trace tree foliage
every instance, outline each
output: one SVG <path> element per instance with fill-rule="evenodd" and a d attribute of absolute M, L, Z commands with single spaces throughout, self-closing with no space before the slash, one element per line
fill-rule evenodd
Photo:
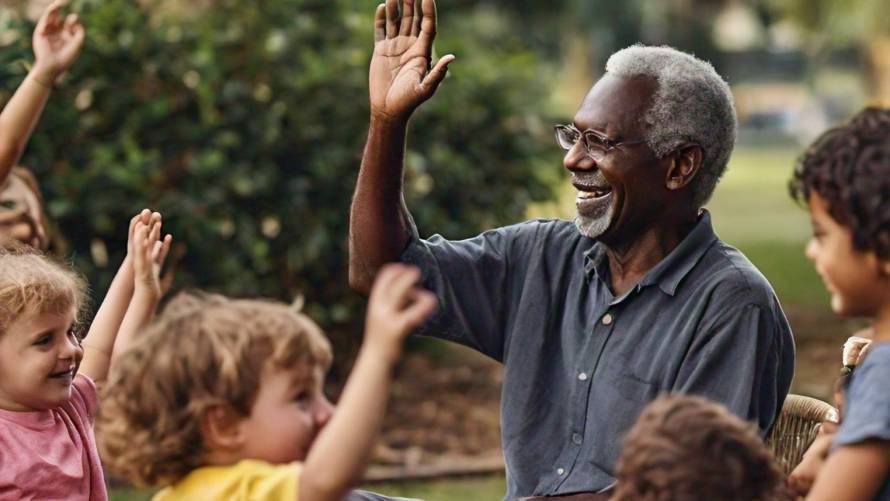
<path fill-rule="evenodd" d="M 128 217 L 147 205 L 163 212 L 166 227 L 186 250 L 178 265 L 175 288 L 199 287 L 235 295 L 260 295 L 289 299 L 303 293 L 310 314 L 328 328 L 355 327 L 361 301 L 347 289 L 346 248 L 348 209 L 367 129 L 367 69 L 371 51 L 374 3 L 358 7 L 350 0 L 222 0 L 205 10 L 171 11 L 152 1 L 83 0 L 78 9 L 88 34 L 85 51 L 52 99 L 23 161 L 38 173 L 51 216 L 68 242 L 74 262 L 98 291 L 103 292 L 123 254 Z M 536 56 L 515 40 L 493 37 L 479 17 L 471 16 L 443 31 L 437 46 L 459 56 L 437 96 L 421 110 L 411 125 L 406 180 L 409 202 L 422 233 L 440 232 L 450 237 L 465 237 L 485 228 L 522 219 L 527 203 L 552 197 L 544 178 L 559 169 L 559 154 L 542 119 L 546 90 Z M 0 18 L 2 54 L 0 80 L 6 99 L 25 76 L 33 25 L 7 12 Z"/>

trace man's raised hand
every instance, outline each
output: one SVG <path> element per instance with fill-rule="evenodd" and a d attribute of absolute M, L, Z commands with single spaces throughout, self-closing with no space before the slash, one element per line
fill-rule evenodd
<path fill-rule="evenodd" d="M 403 0 L 401 17 L 398 10 L 399 0 L 389 0 L 378 6 L 375 17 L 375 45 L 369 72 L 369 84 L 372 115 L 387 120 L 406 120 L 419 105 L 431 97 L 446 74 L 447 65 L 456 58 L 451 54 L 443 56 L 431 69 L 432 44 L 436 35 L 436 0 Z"/>

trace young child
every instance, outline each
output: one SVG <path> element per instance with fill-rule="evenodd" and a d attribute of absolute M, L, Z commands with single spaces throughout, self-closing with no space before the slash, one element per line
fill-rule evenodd
<path fill-rule="evenodd" d="M 92 428 L 97 409 L 96 385 L 105 379 L 110 364 L 148 319 L 158 300 L 158 273 L 170 244 L 170 237 L 160 240 L 160 215 L 145 211 L 131 220 L 128 254 L 94 320 L 82 347 L 76 335 L 77 317 L 83 306 L 85 284 L 72 270 L 24 246 L 0 251 L 0 495 L 5 499 L 76 499 L 105 500 L 107 495 Z"/>
<path fill-rule="evenodd" d="M 20 242 L 39 250 L 46 251 L 50 248 L 51 240 L 49 233 L 48 222 L 42 196 L 37 180 L 30 171 L 22 167 L 14 167 L 11 172 L 4 181 L 0 181 L 0 245 L 5 245 L 4 242 Z"/>
<path fill-rule="evenodd" d="M 867 355 L 851 375 L 844 398 L 844 408 L 841 425 L 833 440 L 830 454 L 818 473 L 806 499 L 821 500 L 854 500 L 890 499 L 890 393 L 886 390 L 890 375 L 890 301 L 890 109 L 866 108 L 845 125 L 828 131 L 815 141 L 800 159 L 791 183 L 792 197 L 809 206 L 814 235 L 806 247 L 806 256 L 813 261 L 831 296 L 831 308 L 839 315 L 873 318 L 873 339 Z"/>
<path fill-rule="evenodd" d="M 85 38 L 85 31 L 74 13 L 62 19 L 61 12 L 68 0 L 55 0 L 40 17 L 32 39 L 35 63 L 25 79 L 0 114 L 0 185 L 4 181 L 21 156 L 48 99 L 55 82 L 71 65 L 78 57 Z"/>
<path fill-rule="evenodd" d="M 361 480 L 384 415 L 393 368 L 400 356 L 405 337 L 435 310 L 435 296 L 414 286 L 421 276 L 416 268 L 393 264 L 380 271 L 370 298 L 364 342 L 336 412 L 323 393 L 324 377 L 332 358 L 330 346 L 319 327 L 291 306 L 269 301 L 226 298 L 218 295 L 182 294 L 172 300 L 153 325 L 146 330 L 116 368 L 104 393 L 98 428 L 101 450 L 109 468 L 140 486 L 167 486 L 153 498 L 157 501 L 192 500 L 272 500 L 339 501 Z"/>
<path fill-rule="evenodd" d="M 638 420 L 625 439 L 623 451 L 617 466 L 617 482 L 612 501 L 682 501 L 705 500 L 774 501 L 792 499 L 785 487 L 782 472 L 763 442 L 755 426 L 736 417 L 721 405 L 696 396 L 674 395 L 659 398 L 646 406 Z"/>

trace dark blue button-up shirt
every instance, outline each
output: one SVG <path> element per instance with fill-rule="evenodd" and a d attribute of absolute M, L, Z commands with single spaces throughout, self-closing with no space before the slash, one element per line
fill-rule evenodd
<path fill-rule="evenodd" d="M 505 364 L 501 409 L 501 433 L 507 473 L 507 498 L 603 490 L 614 483 L 614 468 L 620 453 L 622 438 L 647 402 L 664 392 L 695 393 L 722 403 L 739 416 L 755 422 L 764 432 L 772 426 L 790 386 L 794 362 L 794 347 L 790 329 L 770 284 L 740 252 L 719 240 L 712 228 L 709 214 L 704 211 L 697 225 L 681 243 L 628 293 L 616 298 L 609 289 L 609 268 L 602 244 L 580 235 L 571 221 L 537 220 L 488 231 L 474 238 L 452 242 L 437 235 L 422 241 L 415 232 L 401 260 L 421 267 L 424 285 L 438 295 L 439 311 L 419 332 L 467 345 Z"/>

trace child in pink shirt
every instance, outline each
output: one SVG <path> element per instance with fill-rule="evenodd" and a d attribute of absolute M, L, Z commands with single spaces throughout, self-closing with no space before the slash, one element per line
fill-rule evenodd
<path fill-rule="evenodd" d="M 98 406 L 96 384 L 105 381 L 110 365 L 135 334 L 150 318 L 160 296 L 159 271 L 171 243 L 171 237 L 160 240 L 161 215 L 145 210 L 131 221 L 127 255 L 82 344 L 76 334 L 77 317 L 83 305 L 85 285 L 80 277 L 68 268 L 32 250 L 21 247 L 0 251 L 0 500 L 107 500 L 105 483 L 92 429 Z"/>

